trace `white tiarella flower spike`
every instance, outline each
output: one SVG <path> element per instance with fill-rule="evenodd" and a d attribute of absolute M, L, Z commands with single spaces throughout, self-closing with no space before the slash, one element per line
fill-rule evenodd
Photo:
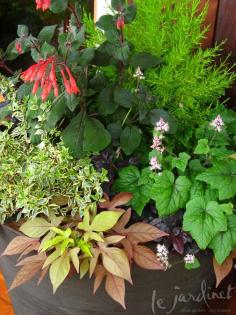
<path fill-rule="evenodd" d="M 158 244 L 156 248 L 157 250 L 157 251 L 156 255 L 158 259 L 162 265 L 166 270 L 170 267 L 169 259 L 168 258 L 169 252 L 165 245 Z"/>
<path fill-rule="evenodd" d="M 135 78 L 139 78 L 137 79 L 141 80 L 145 79 L 144 75 L 140 68 L 141 67 L 137 67 L 137 68 L 133 76 Z"/>
<path fill-rule="evenodd" d="M 161 170 L 162 168 L 161 164 L 159 163 L 157 157 L 155 157 L 155 156 L 151 158 L 150 163 L 150 169 L 153 170 Z"/>
<path fill-rule="evenodd" d="M 161 117 L 159 121 L 156 124 L 155 130 L 158 131 L 160 131 L 162 133 L 168 132 L 169 130 L 169 126 L 168 122 L 164 122 L 166 121 Z"/>
<path fill-rule="evenodd" d="M 195 255 L 191 254 L 186 254 L 186 256 L 184 258 L 184 262 L 187 264 L 193 264 L 195 261 Z"/>
<path fill-rule="evenodd" d="M 221 116 L 219 114 L 210 124 L 216 131 L 221 132 L 222 130 L 223 125 L 224 127 L 224 123 Z"/>

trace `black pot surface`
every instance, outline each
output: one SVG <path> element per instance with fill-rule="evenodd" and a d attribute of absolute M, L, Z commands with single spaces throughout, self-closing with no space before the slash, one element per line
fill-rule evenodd
<path fill-rule="evenodd" d="M 201 314 L 206 306 L 205 300 L 207 295 L 214 287 L 214 275 L 212 265 L 212 258 L 209 254 L 202 252 L 197 256 L 201 263 L 201 269 L 188 271 L 184 268 L 183 263 L 178 263 L 181 259 L 180 255 L 171 257 L 172 268 L 165 272 L 144 270 L 133 265 L 132 271 L 133 287 L 126 282 L 126 302 L 127 310 L 125 310 L 117 303 L 112 300 L 106 293 L 103 285 L 94 296 L 93 293 L 93 280 L 86 278 L 80 281 L 77 276 L 71 278 L 65 281 L 63 285 L 58 289 L 57 293 L 53 295 L 49 278 L 47 278 L 37 287 L 37 278 L 28 282 L 20 287 L 13 290 L 10 294 L 16 315 L 114 315 L 118 314 L 131 315 L 150 315 L 155 314 L 160 315 L 171 314 L 175 315 L 184 314 Z M 0 268 L 3 273 L 9 287 L 16 274 L 18 269 L 15 265 L 16 261 L 16 257 L 5 257 L 0 258 Z M 10 241 L 19 233 L 6 226 L 0 226 L 0 252 L 1 254 Z"/>

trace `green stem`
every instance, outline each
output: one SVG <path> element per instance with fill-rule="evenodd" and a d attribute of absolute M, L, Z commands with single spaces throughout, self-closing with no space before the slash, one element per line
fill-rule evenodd
<path fill-rule="evenodd" d="M 129 116 L 132 110 L 132 108 L 130 108 L 125 117 L 122 123 L 122 127 L 123 127 Z"/>

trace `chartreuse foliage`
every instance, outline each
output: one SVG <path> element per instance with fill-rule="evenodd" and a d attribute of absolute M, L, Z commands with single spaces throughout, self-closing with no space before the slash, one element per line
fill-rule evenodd
<path fill-rule="evenodd" d="M 161 154 L 153 150 L 149 157 L 153 157 L 156 153 L 163 170 L 154 173 L 150 168 L 145 168 L 140 171 L 136 166 L 131 166 L 121 169 L 113 187 L 114 191 L 129 191 L 134 193 L 130 203 L 139 215 L 150 202 L 154 200 L 159 217 L 165 217 L 176 213 L 180 210 L 184 210 L 183 230 L 189 232 L 201 250 L 211 248 L 214 252 L 216 261 L 221 265 L 236 246 L 236 231 L 235 227 L 236 217 L 235 211 L 236 193 L 236 160 L 235 156 L 236 142 L 236 132 L 235 128 L 236 120 L 236 114 L 232 111 L 219 107 L 217 111 L 212 111 L 212 122 L 202 124 L 191 133 L 179 131 L 174 135 L 167 135 L 162 139 L 165 143 L 164 152 Z M 220 127 L 216 125 L 216 121 L 220 122 Z M 217 116 L 217 120 L 213 119 Z"/>
<path fill-rule="evenodd" d="M 137 8 L 137 16 L 134 22 L 126 27 L 126 36 L 133 44 L 137 53 L 145 50 L 155 55 L 160 56 L 163 60 L 163 66 L 158 68 L 152 69 L 145 74 L 147 85 L 152 86 L 152 90 L 158 97 L 158 101 L 155 106 L 165 108 L 169 110 L 182 121 L 186 120 L 194 122 L 204 119 L 209 112 L 209 106 L 215 106 L 218 102 L 220 96 L 224 95 L 225 91 L 232 83 L 236 75 L 230 72 L 224 64 L 216 67 L 214 61 L 220 50 L 220 46 L 203 50 L 200 45 L 206 35 L 207 29 L 202 28 L 206 13 L 207 7 L 202 11 L 199 10 L 200 0 L 136 0 Z"/>
<path fill-rule="evenodd" d="M 104 278 L 105 280 L 105 287 L 108 294 L 125 308 L 125 280 L 132 283 L 130 268 L 130 261 L 133 260 L 140 267 L 147 269 L 162 270 L 163 267 L 156 257 L 155 253 L 147 247 L 138 244 L 143 243 L 168 235 L 153 226 L 145 223 L 137 223 L 126 228 L 131 216 L 131 209 L 125 211 L 119 207 L 130 201 L 131 195 L 127 193 L 120 193 L 111 200 L 100 203 L 100 207 L 104 210 L 99 212 L 95 208 L 92 212 L 88 206 L 84 211 L 84 217 L 78 216 L 69 222 L 62 217 L 51 214 L 49 220 L 39 217 L 28 221 L 22 225 L 20 229 L 26 236 L 19 236 L 15 237 L 5 250 L 3 255 L 12 255 L 21 254 L 21 257 L 26 255 L 33 251 L 39 251 L 35 255 L 24 258 L 17 264 L 22 267 L 16 276 L 11 286 L 12 289 L 22 284 L 33 277 L 39 271 L 41 272 L 40 283 L 48 271 L 53 288 L 54 293 L 63 282 L 71 271 L 77 272 L 81 279 L 88 273 L 90 278 L 95 275 L 94 294 Z"/>

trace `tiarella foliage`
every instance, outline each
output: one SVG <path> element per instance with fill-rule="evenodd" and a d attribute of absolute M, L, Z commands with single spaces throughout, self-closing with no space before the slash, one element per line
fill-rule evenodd
<path fill-rule="evenodd" d="M 236 231 L 235 227 L 236 219 L 235 211 L 236 183 L 236 169 L 235 146 L 236 132 L 235 128 L 236 120 L 236 115 L 233 111 L 220 108 L 212 114 L 212 121 L 204 124 L 192 132 L 190 137 L 187 131 L 181 134 L 177 132 L 176 136 L 160 134 L 160 122 L 165 126 L 164 119 L 158 121 L 155 128 L 149 167 L 140 170 L 135 166 L 129 166 L 120 170 L 118 178 L 112 188 L 116 191 L 132 191 L 133 197 L 130 203 L 139 215 L 143 213 L 144 207 L 154 200 L 159 217 L 171 216 L 181 210 L 185 211 L 183 219 L 183 230 L 190 233 L 200 249 L 212 248 L 217 264 L 222 264 L 236 246 Z M 185 140 L 189 137 L 191 145 Z M 178 150 L 174 150 L 173 141 Z M 154 159 L 157 167 L 152 163 Z"/>

